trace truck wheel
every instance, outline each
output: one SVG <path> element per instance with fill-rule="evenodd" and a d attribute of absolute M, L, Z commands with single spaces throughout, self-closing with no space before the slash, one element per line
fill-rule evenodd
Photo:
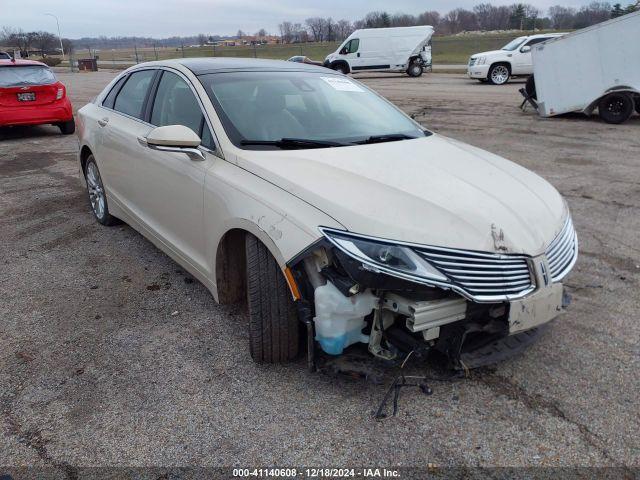
<path fill-rule="evenodd" d="M 423 73 L 423 68 L 421 64 L 417 61 L 413 61 L 407 70 L 407 74 L 411 77 L 420 77 Z"/>
<path fill-rule="evenodd" d="M 640 114 L 640 96 L 636 96 L 635 101 L 635 109 L 638 114 Z"/>
<path fill-rule="evenodd" d="M 527 79 L 525 86 L 525 90 L 528 96 L 534 99 L 535 100 L 537 100 L 537 94 L 536 89 L 535 80 L 533 75 L 530 75 Z"/>
<path fill-rule="evenodd" d="M 67 135 L 73 134 L 75 131 L 75 124 L 74 119 L 69 120 L 71 121 L 63 122 L 57 124 L 62 134 Z"/>
<path fill-rule="evenodd" d="M 612 93 L 602 98 L 598 104 L 599 115 L 606 123 L 615 124 L 620 124 L 627 120 L 632 114 L 634 107 L 634 103 L 632 98 L 629 94 L 620 92 L 622 93 Z"/>
<path fill-rule="evenodd" d="M 345 75 L 349 73 L 349 69 L 347 65 L 341 62 L 332 66 L 332 69 L 340 73 Z"/>
<path fill-rule="evenodd" d="M 488 75 L 488 80 L 491 84 L 498 85 L 502 85 L 507 83 L 510 77 L 510 70 L 507 64 L 495 64 L 491 66 Z"/>
<path fill-rule="evenodd" d="M 250 354 L 256 363 L 280 363 L 292 360 L 297 356 L 299 347 L 299 324 L 290 289 L 278 264 L 269 251 L 255 236 L 248 234 L 246 238 L 247 278 L 247 297 L 249 313 Z"/>

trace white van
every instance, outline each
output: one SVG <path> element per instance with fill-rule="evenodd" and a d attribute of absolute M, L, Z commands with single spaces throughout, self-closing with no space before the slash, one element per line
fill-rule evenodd
<path fill-rule="evenodd" d="M 434 28 L 430 26 L 411 27 L 381 28 L 356 30 L 345 40 L 335 52 L 328 55 L 325 60 L 324 66 L 345 74 L 363 71 L 404 71 L 413 78 L 421 75 L 426 67 L 431 66 L 431 52 L 429 44 L 434 32 Z"/>

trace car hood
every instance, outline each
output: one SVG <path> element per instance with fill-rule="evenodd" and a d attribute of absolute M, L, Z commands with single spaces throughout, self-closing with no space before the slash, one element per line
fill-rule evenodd
<path fill-rule="evenodd" d="M 389 239 L 428 245 L 502 253 L 541 254 L 561 229 L 566 213 L 565 203 L 556 189 L 539 176 L 507 160 L 482 150 L 442 136 L 433 136 L 412 140 L 326 149 L 279 151 L 241 151 L 237 160 L 239 165 L 309 203 L 329 215 L 351 232 Z"/>

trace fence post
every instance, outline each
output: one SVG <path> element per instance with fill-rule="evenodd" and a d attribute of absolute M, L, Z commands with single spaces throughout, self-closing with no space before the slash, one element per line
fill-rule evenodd
<path fill-rule="evenodd" d="M 213 47 L 213 57 L 216 57 L 216 46 L 214 42 Z"/>
<path fill-rule="evenodd" d="M 158 54 L 156 48 L 156 44 L 154 43 L 153 45 L 155 58 L 156 62 L 158 59 Z"/>
<path fill-rule="evenodd" d="M 185 54 L 184 56 L 184 46 L 185 45 L 181 44 L 182 57 L 184 58 Z"/>
<path fill-rule="evenodd" d="M 134 43 L 135 60 L 137 65 L 139 62 L 137 49 L 137 45 L 135 44 Z"/>
<path fill-rule="evenodd" d="M 253 45 L 254 53 L 254 58 L 257 58 L 257 47 L 255 41 Z"/>

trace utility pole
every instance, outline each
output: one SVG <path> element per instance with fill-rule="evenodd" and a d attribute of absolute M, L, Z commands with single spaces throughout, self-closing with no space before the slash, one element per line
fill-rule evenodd
<path fill-rule="evenodd" d="M 158 59 L 158 54 L 156 49 L 156 45 L 154 42 L 153 46 L 155 58 L 156 62 Z"/>
<path fill-rule="evenodd" d="M 185 54 L 184 56 L 184 46 L 185 45 L 181 44 L 182 57 L 184 58 Z"/>
<path fill-rule="evenodd" d="M 137 45 L 135 44 L 134 44 L 134 48 L 136 63 L 137 65 L 139 62 L 137 49 Z"/>
<path fill-rule="evenodd" d="M 54 15 L 50 13 L 45 13 L 45 15 L 53 17 L 56 21 L 58 33 L 59 40 L 61 49 L 62 57 L 63 61 L 65 58 L 64 49 L 62 40 L 60 32 L 60 28 L 59 23 L 57 16 Z"/>

